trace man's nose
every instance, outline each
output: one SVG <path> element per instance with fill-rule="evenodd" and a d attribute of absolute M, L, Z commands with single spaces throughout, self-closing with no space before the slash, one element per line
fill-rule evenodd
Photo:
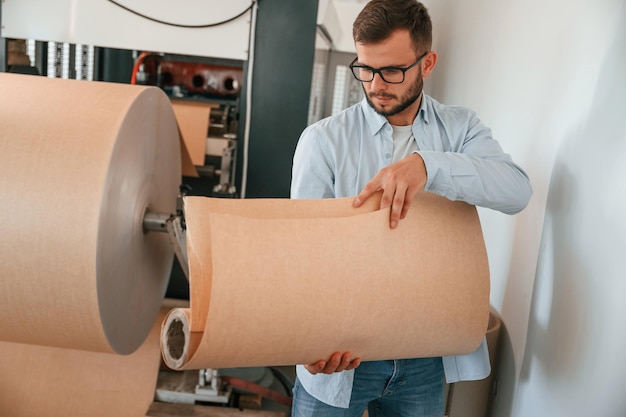
<path fill-rule="evenodd" d="M 373 78 L 371 82 L 371 89 L 375 90 L 380 89 L 385 89 L 387 86 L 387 84 L 383 79 L 380 73 L 375 73 Z"/>

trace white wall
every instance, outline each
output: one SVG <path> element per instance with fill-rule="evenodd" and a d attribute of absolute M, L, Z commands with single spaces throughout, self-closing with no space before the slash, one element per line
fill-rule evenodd
<path fill-rule="evenodd" d="M 626 308 L 626 129 L 626 2 L 622 0 L 527 0 L 520 2 L 497 0 L 423 0 L 429 9 L 434 23 L 434 48 L 441 55 L 436 70 L 426 82 L 426 90 L 441 102 L 466 105 L 476 110 L 506 150 L 528 170 L 535 192 L 527 210 L 514 217 L 480 209 L 489 254 L 492 277 L 491 302 L 502 316 L 505 327 L 500 348 L 497 392 L 490 415 L 497 417 L 573 417 L 582 416 L 623 417 L 626 413 Z M 348 28 L 357 12 L 345 3 L 340 18 Z M 346 39 L 340 44 L 349 51 Z"/>
<path fill-rule="evenodd" d="M 535 191 L 532 201 L 522 214 L 512 217 L 481 209 L 492 274 L 492 303 L 501 314 L 506 327 L 498 376 L 498 391 L 491 414 L 498 417 L 626 416 L 626 359 L 626 304 L 622 299 L 626 292 L 626 128 L 622 120 L 626 119 L 626 2 L 619 0 L 528 0 L 521 2 L 494 0 L 424 0 L 432 15 L 435 31 L 434 49 L 441 54 L 437 69 L 427 83 L 428 92 L 443 102 L 467 105 L 475 109 L 507 151 L 528 170 Z"/>

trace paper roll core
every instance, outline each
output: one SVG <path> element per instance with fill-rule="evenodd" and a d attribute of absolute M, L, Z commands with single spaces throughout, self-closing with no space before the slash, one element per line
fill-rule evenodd
<path fill-rule="evenodd" d="M 161 335 L 161 343 L 163 360 L 167 365 L 173 369 L 178 369 L 186 362 L 190 343 L 190 329 L 187 314 L 188 309 L 172 309 L 169 313 L 163 323 Z"/>
<path fill-rule="evenodd" d="M 179 360 L 183 355 L 185 347 L 185 335 L 183 329 L 183 322 L 178 319 L 174 319 L 170 324 L 167 331 L 167 340 L 165 345 L 167 346 L 169 356 L 175 360 Z"/>

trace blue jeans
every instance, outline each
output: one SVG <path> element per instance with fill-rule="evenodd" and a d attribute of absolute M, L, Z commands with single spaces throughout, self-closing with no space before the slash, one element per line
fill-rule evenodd
<path fill-rule="evenodd" d="M 442 417 L 444 412 L 443 396 L 444 388 L 444 374 L 441 358 L 422 358 L 418 359 L 363 362 L 355 371 L 354 380 L 349 409 L 330 406 L 314 398 L 306 392 L 297 379 L 293 391 L 292 417 L 361 417 L 367 408 L 369 417 Z"/>

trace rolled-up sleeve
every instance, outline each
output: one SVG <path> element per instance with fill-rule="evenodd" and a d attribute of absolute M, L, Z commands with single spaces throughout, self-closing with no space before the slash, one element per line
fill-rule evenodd
<path fill-rule="evenodd" d="M 323 147 L 323 141 L 319 134 L 314 127 L 307 127 L 300 136 L 293 160 L 291 188 L 290 195 L 292 199 L 315 198 L 330 198 L 334 197 L 334 191 L 333 182 L 334 176 L 331 162 L 328 157 L 328 153 Z"/>

